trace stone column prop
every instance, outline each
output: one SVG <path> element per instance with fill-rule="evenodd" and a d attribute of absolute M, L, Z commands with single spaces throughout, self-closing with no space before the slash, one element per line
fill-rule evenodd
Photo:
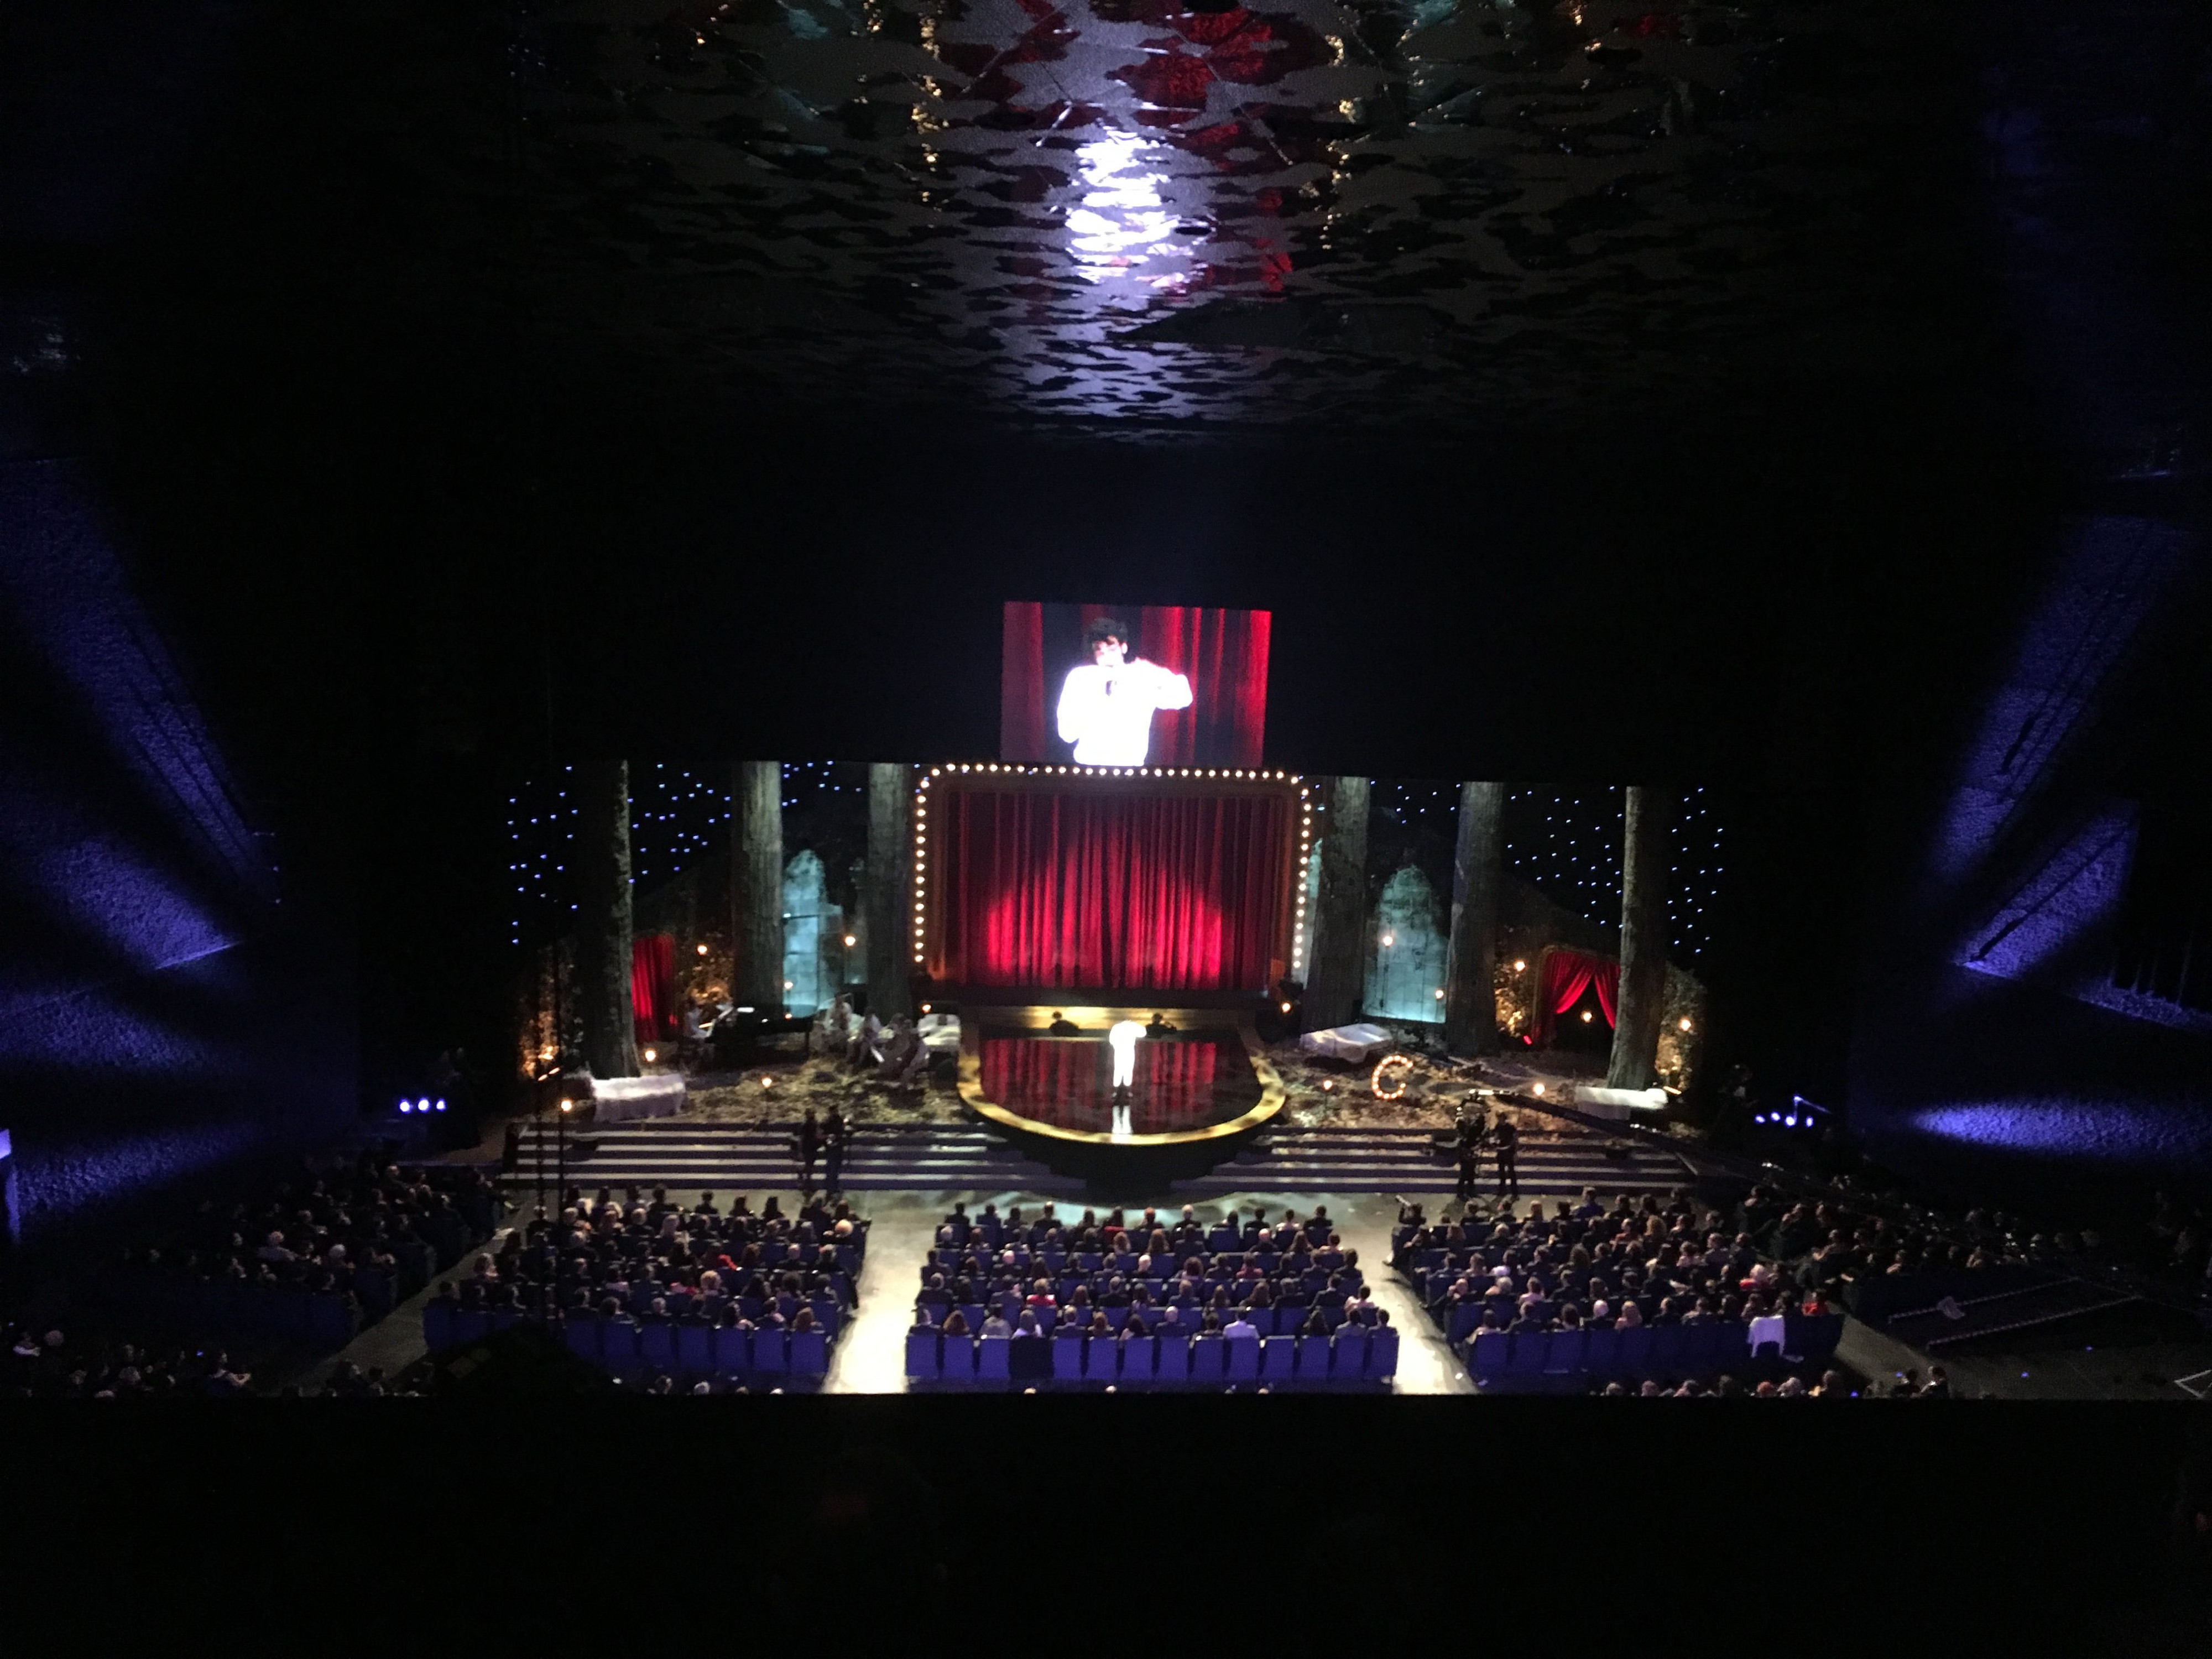
<path fill-rule="evenodd" d="M 595 1079 L 631 1078 L 639 1074 L 631 988 L 633 965 L 633 897 L 627 763 L 619 760 L 577 765 L 580 898 L 578 909 L 576 982 L 586 1060 Z"/>
<path fill-rule="evenodd" d="M 1660 1025 L 1664 1012 L 1668 944 L 1666 915 L 1667 839 L 1672 799 L 1663 791 L 1632 786 L 1626 790 L 1620 976 L 1616 1024 L 1607 1079 L 1608 1087 L 1644 1089 L 1654 1085 Z"/>
<path fill-rule="evenodd" d="M 1352 1022 L 1359 1012 L 1370 951 L 1366 884 L 1367 830 L 1370 781 L 1364 777 L 1328 777 L 1321 782 L 1327 809 L 1322 849 L 1322 878 L 1304 996 L 1303 1022 L 1307 1029 L 1323 1029 Z"/>
<path fill-rule="evenodd" d="M 865 914 L 866 981 L 869 1007 L 885 1021 L 909 1013 L 909 986 L 914 952 L 912 949 L 910 811 L 914 786 L 913 769 L 900 763 L 872 763 L 869 768 L 867 845 L 862 906 Z"/>
<path fill-rule="evenodd" d="M 733 1004 L 774 1014 L 784 1005 L 783 866 L 780 762 L 747 762 L 736 764 L 732 780 L 731 885 L 732 969 L 730 990 Z"/>
<path fill-rule="evenodd" d="M 1503 817 L 1506 793 L 1503 783 L 1471 781 L 1462 785 L 1455 856 L 1449 948 L 1445 988 L 1445 1036 L 1448 1050 L 1454 1054 L 1480 1055 L 1497 1052 L 1495 960 L 1503 866 Z"/>

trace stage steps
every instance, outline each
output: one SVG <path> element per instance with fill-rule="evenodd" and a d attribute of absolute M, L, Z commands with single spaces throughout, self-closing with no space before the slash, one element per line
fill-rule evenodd
<path fill-rule="evenodd" d="M 570 1184 L 711 1188 L 720 1193 L 783 1191 L 796 1188 L 797 1169 L 790 1150 L 795 1125 L 757 1126 L 691 1122 L 680 1117 L 577 1130 L 570 1134 Z M 1197 1198 L 1238 1193 L 1450 1193 L 1456 1179 L 1453 1166 L 1431 1154 L 1431 1130 L 1329 1127 L 1271 1130 L 1201 1178 L 1172 1182 L 1175 1196 Z M 863 1127 L 844 1164 L 844 1189 L 1081 1193 L 1082 1182 L 1054 1173 L 981 1124 Z M 1518 1164 L 1522 1193 L 1571 1194 L 1592 1185 L 1602 1191 L 1666 1189 L 1688 1183 L 1692 1174 L 1680 1158 L 1660 1146 L 1589 1138 L 1553 1139 L 1532 1135 L 1524 1139 Z M 531 1188 L 538 1179 L 538 1127 L 525 1127 L 515 1166 L 504 1178 L 512 1188 Z M 544 1180 L 553 1183 L 555 1136 L 544 1133 Z M 1494 1186 L 1492 1166 L 1485 1160 L 1481 1191 Z M 580 1141 L 596 1148 L 586 1158 L 576 1155 Z M 1626 1149 L 1623 1158 L 1606 1157 L 1607 1146 Z"/>

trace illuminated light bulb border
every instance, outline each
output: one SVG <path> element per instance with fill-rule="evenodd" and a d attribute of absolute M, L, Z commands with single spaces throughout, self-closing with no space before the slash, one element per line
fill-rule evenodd
<path fill-rule="evenodd" d="M 945 763 L 931 766 L 915 791 L 914 963 L 921 967 L 927 961 L 927 902 L 922 897 L 927 880 L 927 819 L 930 788 L 936 779 L 952 773 L 1022 775 L 1128 776 L 1285 782 L 1297 786 L 1300 808 L 1300 831 L 1295 888 L 1291 977 L 1302 978 L 1305 951 L 1305 868 L 1310 855 L 1312 818 L 1311 790 L 1300 774 L 1261 769 L 1121 768 L 981 763 Z"/>

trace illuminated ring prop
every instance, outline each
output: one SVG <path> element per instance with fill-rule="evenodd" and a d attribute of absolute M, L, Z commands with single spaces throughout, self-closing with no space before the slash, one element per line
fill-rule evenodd
<path fill-rule="evenodd" d="M 1395 1054 L 1386 1056 L 1375 1066 L 1370 1079 L 1370 1091 L 1378 1101 L 1395 1101 L 1403 1097 L 1407 1087 L 1406 1079 L 1413 1070 L 1413 1060 L 1406 1055 Z M 1393 1085 L 1385 1089 L 1385 1073 L 1391 1073 L 1395 1079 Z"/>

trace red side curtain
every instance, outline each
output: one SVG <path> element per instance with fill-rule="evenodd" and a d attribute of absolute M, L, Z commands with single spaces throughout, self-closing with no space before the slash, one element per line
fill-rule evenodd
<path fill-rule="evenodd" d="M 678 1032 L 673 940 L 666 934 L 656 933 L 633 938 L 632 1001 L 636 1039 L 641 1044 L 672 1039 Z"/>
<path fill-rule="evenodd" d="M 1287 894 L 1284 870 L 1295 802 L 1285 794 L 1163 795 L 950 789 L 941 793 L 933 811 L 932 876 L 937 890 L 930 973 L 955 985 L 1151 990 L 1267 990 Z"/>
<path fill-rule="evenodd" d="M 1047 723 L 1043 655 L 1043 605 L 1035 603 L 1009 602 L 1003 609 L 1001 737 L 1000 758 L 1036 764 L 1047 760 Z"/>
<path fill-rule="evenodd" d="M 1595 988 L 1601 1012 L 1609 1025 L 1615 1024 L 1620 967 L 1619 961 L 1556 946 L 1546 952 L 1542 961 L 1534 1012 L 1534 1032 L 1539 1041 L 1548 1040 L 1553 1034 L 1557 1017 L 1571 1010 L 1587 988 Z"/>

